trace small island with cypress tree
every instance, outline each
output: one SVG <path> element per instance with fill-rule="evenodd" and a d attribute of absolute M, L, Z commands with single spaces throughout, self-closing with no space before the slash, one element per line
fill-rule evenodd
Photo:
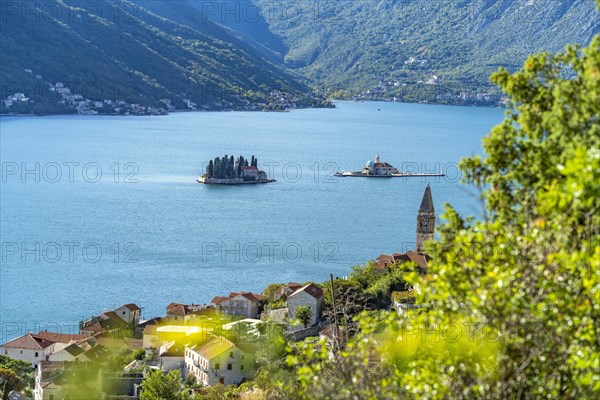
<path fill-rule="evenodd" d="M 244 184 L 254 184 L 275 182 L 275 179 L 269 179 L 266 173 L 258 168 L 258 160 L 253 155 L 250 161 L 241 156 L 236 159 L 232 156 L 225 155 L 223 158 L 218 157 L 208 163 L 205 173 L 200 176 L 197 181 L 198 183 L 207 184 L 233 185 Z"/>

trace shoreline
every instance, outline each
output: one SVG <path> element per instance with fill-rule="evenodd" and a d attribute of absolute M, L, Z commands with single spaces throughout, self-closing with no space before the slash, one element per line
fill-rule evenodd
<path fill-rule="evenodd" d="M 174 114 L 195 113 L 239 113 L 248 112 L 253 113 L 257 112 L 270 113 L 287 113 L 300 110 L 322 109 L 320 110 L 330 109 L 335 110 L 340 102 L 345 103 L 373 103 L 400 104 L 449 107 L 477 108 L 490 109 L 505 109 L 508 107 L 498 106 L 470 105 L 456 104 L 427 103 L 417 102 L 406 102 L 378 100 L 358 101 L 339 99 L 331 100 L 333 103 L 333 107 L 303 107 L 286 110 L 235 110 L 231 109 L 213 110 L 177 110 L 171 111 L 165 114 L 135 114 L 131 115 L 115 114 L 87 114 L 67 113 L 45 114 L 0 114 L 0 117 L 15 117 L 19 118 L 28 117 L 43 117 L 66 116 L 99 117 L 162 117 Z"/>

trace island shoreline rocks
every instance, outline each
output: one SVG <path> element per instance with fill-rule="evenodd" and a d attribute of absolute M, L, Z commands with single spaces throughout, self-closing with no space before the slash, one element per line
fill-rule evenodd
<path fill-rule="evenodd" d="M 274 179 L 270 179 L 254 181 L 245 181 L 241 178 L 227 179 L 220 179 L 210 178 L 203 175 L 197 179 L 197 183 L 205 184 L 218 185 L 235 185 L 258 184 L 263 184 L 275 182 L 277 181 Z"/>

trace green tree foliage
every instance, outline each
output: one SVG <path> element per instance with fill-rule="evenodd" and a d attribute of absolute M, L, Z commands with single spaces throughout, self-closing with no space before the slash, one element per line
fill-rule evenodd
<path fill-rule="evenodd" d="M 248 166 L 248 160 L 241 156 L 237 159 L 232 156 L 225 155 L 223 158 L 216 157 L 214 161 L 210 160 L 205 173 L 210 177 L 218 179 L 227 179 L 238 178 L 242 176 L 242 166 Z M 257 167 L 257 159 L 252 156 L 252 165 Z"/>
<path fill-rule="evenodd" d="M 271 398 L 331 399 L 354 398 L 384 399 L 419 398 L 597 398 L 600 391 L 600 116 L 600 37 L 595 37 L 586 49 L 571 47 L 557 55 L 544 53 L 529 57 L 521 70 L 513 74 L 502 69 L 492 77 L 511 99 L 511 108 L 504 122 L 493 130 L 484 141 L 485 157 L 472 157 L 462 161 L 466 182 L 480 190 L 487 217 L 479 221 L 462 218 L 451 206 L 447 206 L 444 225 L 440 228 L 440 241 L 426 249 L 435 257 L 425 278 L 415 271 L 408 276 L 420 308 L 399 316 L 395 313 L 366 313 L 358 317 L 359 331 L 343 350 L 330 360 L 325 346 L 306 343 L 290 353 L 288 363 L 293 375 L 268 388 L 275 393 Z"/>
<path fill-rule="evenodd" d="M 182 400 L 189 399 L 189 396 L 183 385 L 182 381 L 181 372 L 178 370 L 172 370 L 165 374 L 161 371 L 157 370 L 151 372 L 147 378 L 142 383 L 142 391 L 140 397 L 141 400 Z"/>
<path fill-rule="evenodd" d="M 306 305 L 302 305 L 297 308 L 295 313 L 295 317 L 305 328 L 309 326 L 312 316 L 312 309 Z"/>
<path fill-rule="evenodd" d="M 2 400 L 8 399 L 9 393 L 13 390 L 21 390 L 24 386 L 22 381 L 13 370 L 1 367 L 0 368 L 0 395 Z"/>
<path fill-rule="evenodd" d="M 264 289 L 262 293 L 266 298 L 267 303 L 272 303 L 276 301 L 275 296 L 275 292 L 280 288 L 286 284 L 282 283 L 273 283 L 271 284 L 270 284 Z M 271 308 L 275 308 L 277 307 L 273 307 Z"/>
<path fill-rule="evenodd" d="M 35 379 L 34 372 L 31 367 L 30 363 L 18 360 L 15 360 L 3 355 L 0 355 L 0 370 L 4 371 L 2 375 L 7 376 L 11 374 L 7 371 L 13 371 L 22 385 L 22 389 L 15 389 L 18 390 L 24 390 L 29 394 L 34 387 L 35 383 Z M 0 391 L 2 388 L 3 384 L 0 384 Z"/>

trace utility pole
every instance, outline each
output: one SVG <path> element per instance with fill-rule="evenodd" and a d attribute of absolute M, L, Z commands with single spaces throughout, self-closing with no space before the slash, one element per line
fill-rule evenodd
<path fill-rule="evenodd" d="M 334 320 L 333 330 L 332 330 L 334 342 L 334 350 L 337 351 L 339 350 L 339 341 L 338 328 L 337 311 L 335 295 L 334 283 L 333 274 L 330 274 L 331 291 L 332 295 L 332 301 Z"/>

